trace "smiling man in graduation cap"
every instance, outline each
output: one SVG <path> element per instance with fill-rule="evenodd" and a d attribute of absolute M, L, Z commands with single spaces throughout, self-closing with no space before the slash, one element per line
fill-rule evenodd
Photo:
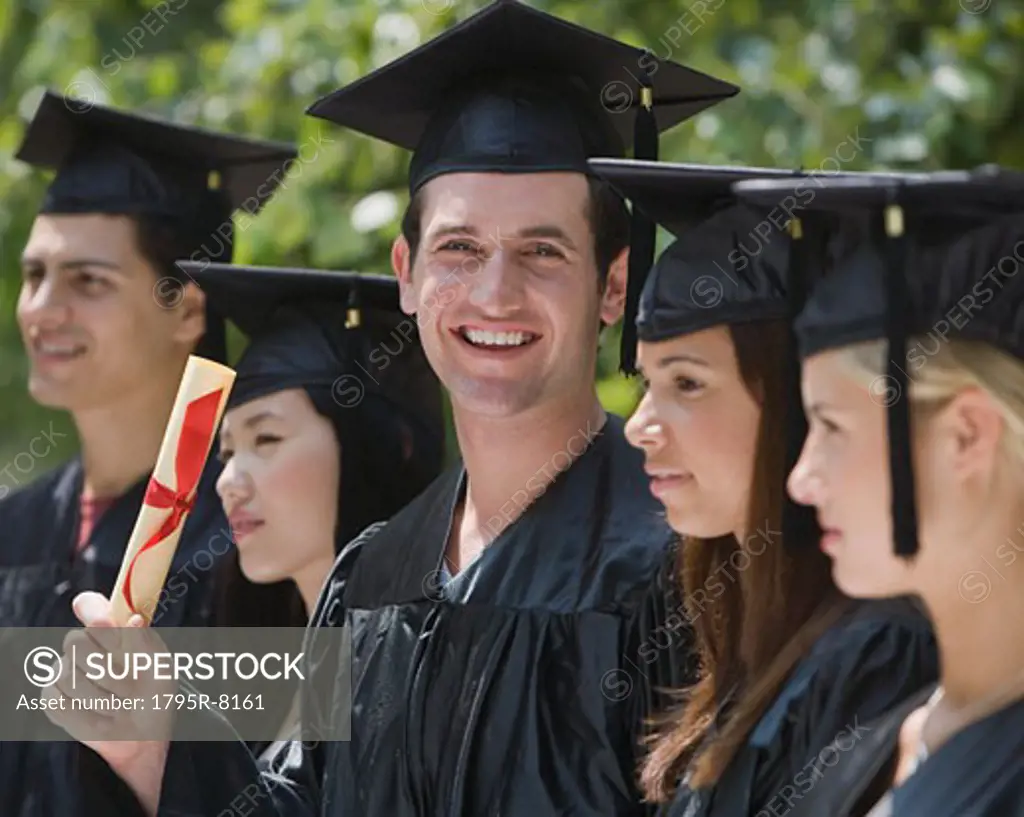
<path fill-rule="evenodd" d="M 193 352 L 215 359 L 224 358 L 224 324 L 204 306 L 202 294 L 175 266 L 176 258 L 230 259 L 232 211 L 245 200 L 274 190 L 269 178 L 295 152 L 290 146 L 207 132 L 99 106 L 90 108 L 50 92 L 43 95 L 16 157 L 34 166 L 55 171 L 24 250 L 17 318 L 29 361 L 29 390 L 36 403 L 70 412 L 79 436 L 82 454 L 0 501 L 0 626 L 74 626 L 71 600 L 84 589 L 110 594 L 153 467 L 187 358 Z M 202 480 L 171 571 L 179 591 L 166 597 L 154 614 L 157 625 L 201 624 L 207 616 L 206 602 L 211 574 L 188 563 L 200 549 L 219 557 L 233 547 L 214 491 L 215 467 L 211 466 Z M 0 797 L 5 815 L 64 813 L 66 786 L 47 781 L 38 754 L 67 747 L 0 745 Z"/>
<path fill-rule="evenodd" d="M 654 153 L 658 132 L 737 92 L 736 88 L 673 63 L 660 63 L 650 88 L 633 87 L 636 107 L 615 115 L 602 108 L 602 89 L 632 83 L 644 53 L 511 0 L 501 0 L 409 54 L 315 104 L 312 114 L 413 150 L 410 179 L 411 202 L 392 256 L 405 312 L 415 315 L 427 359 L 450 395 L 462 461 L 390 522 L 371 528 L 342 552 L 311 624 L 350 627 L 354 636 L 352 741 L 331 746 L 327 757 L 296 745 L 283 783 L 242 756 L 233 760 L 205 744 L 171 745 L 160 813 L 221 815 L 245 785 L 261 787 L 251 801 L 257 814 L 387 817 L 439 814 L 516 816 L 643 814 L 636 779 L 645 717 L 654 714 L 659 686 L 683 686 L 693 668 L 673 578 L 675 538 L 646 489 L 639 454 L 625 442 L 621 420 L 604 414 L 593 385 L 600 330 L 621 318 L 627 295 L 629 220 L 623 201 L 589 173 L 589 156 L 622 155 L 636 128 L 644 154 Z"/>

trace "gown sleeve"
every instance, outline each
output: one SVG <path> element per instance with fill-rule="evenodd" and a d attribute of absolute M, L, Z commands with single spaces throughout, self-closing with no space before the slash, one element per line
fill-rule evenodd
<path fill-rule="evenodd" d="M 732 768 L 752 770 L 750 786 L 733 786 L 733 792 L 744 788 L 751 793 L 743 811 L 717 808 L 725 802 L 716 794 L 712 815 L 748 814 L 757 817 L 786 813 L 801 817 L 801 803 L 813 788 L 828 786 L 841 775 L 832 771 L 870 730 L 870 723 L 938 678 L 938 652 L 929 622 L 907 603 L 871 602 L 822 635 L 808 657 L 801 663 L 749 737 L 747 746 L 734 759 Z"/>

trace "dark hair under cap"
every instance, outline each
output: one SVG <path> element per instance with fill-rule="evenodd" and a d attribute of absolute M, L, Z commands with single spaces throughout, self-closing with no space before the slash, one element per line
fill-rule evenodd
<path fill-rule="evenodd" d="M 416 333 L 416 322 L 399 311 L 397 281 L 391 276 L 295 269 L 182 263 L 183 270 L 194 277 L 211 301 L 251 339 L 236 366 L 236 377 L 228 409 L 288 389 L 303 389 L 316 411 L 330 421 L 340 448 L 340 472 L 337 525 L 333 533 L 336 553 L 372 523 L 387 520 L 425 489 L 441 471 L 444 458 L 444 419 L 441 386 L 426 359 Z M 257 586 L 242 579 L 236 562 L 226 571 L 220 604 L 223 623 L 250 626 L 297 626 L 305 622 L 305 612 L 291 582 Z"/>
<path fill-rule="evenodd" d="M 46 91 L 41 97 L 15 157 L 33 166 L 56 171 L 39 208 L 41 214 L 73 214 L 96 213 L 134 217 L 144 245 L 173 243 L 177 250 L 191 255 L 202 248 L 213 262 L 230 262 L 233 248 L 232 212 L 246 202 L 249 215 L 256 214 L 277 187 L 275 170 L 297 155 L 293 146 L 177 124 L 138 113 L 132 113 Z M 222 361 L 227 357 L 222 317 L 209 307 L 205 310 L 207 331 L 196 350 L 202 356 Z M 189 280 L 171 263 L 156 272 L 185 284 Z M 166 243 L 161 234 L 168 229 L 173 234 Z"/>

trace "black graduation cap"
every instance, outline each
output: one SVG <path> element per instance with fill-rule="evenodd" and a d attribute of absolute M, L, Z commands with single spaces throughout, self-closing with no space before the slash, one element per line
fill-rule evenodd
<path fill-rule="evenodd" d="M 910 378 L 905 368 L 909 336 L 929 333 L 941 322 L 948 328 L 954 314 L 961 318 L 953 326 L 956 336 L 985 341 L 1024 359 L 1024 277 L 1014 277 L 1024 257 L 1024 174 L 989 166 L 975 170 L 901 176 L 825 179 L 807 209 L 835 214 L 846 222 L 857 237 L 815 288 L 795 327 L 803 356 L 867 340 L 887 339 L 889 347 L 885 402 L 888 408 L 894 542 L 897 554 L 910 557 L 917 551 L 918 537 L 908 401 L 903 399 Z M 791 191 L 791 183 L 759 180 L 737 183 L 734 191 L 744 200 L 765 203 Z M 987 288 L 987 305 L 965 316 L 964 297 L 981 298 L 978 287 Z"/>
<path fill-rule="evenodd" d="M 34 166 L 57 170 L 40 211 L 46 213 L 92 212 L 145 215 L 163 218 L 187 228 L 212 231 L 236 209 L 244 205 L 251 216 L 259 210 L 277 187 L 284 163 L 298 154 L 289 144 L 246 138 L 163 121 L 149 116 L 88 103 L 46 91 L 26 131 L 16 158 Z"/>
<path fill-rule="evenodd" d="M 678 237 L 654 263 L 640 299 L 636 323 L 639 340 L 659 341 L 719 324 L 786 317 L 788 242 L 786 231 L 787 213 L 781 209 L 770 219 L 756 209 L 739 204 L 730 190 L 736 181 L 757 178 L 793 178 L 803 175 L 795 171 L 736 166 L 719 166 L 620 159 L 592 159 L 589 165 L 638 208 Z"/>
<path fill-rule="evenodd" d="M 415 320 L 400 312 L 397 281 L 392 276 L 313 270 L 180 262 L 209 298 L 250 340 L 235 366 L 236 378 L 228 402 L 228 409 L 286 389 L 306 389 L 317 411 L 331 420 L 341 448 L 340 517 L 334 534 L 339 549 L 385 513 L 392 513 L 436 476 L 444 458 L 444 423 L 442 389 L 420 345 Z"/>
<path fill-rule="evenodd" d="M 644 285 L 636 321 L 638 339 L 655 343 L 715 326 L 749 322 L 794 319 L 803 302 L 804 288 L 791 286 L 791 242 L 787 227 L 789 212 L 777 207 L 783 196 L 772 202 L 773 213 L 743 205 L 732 195 L 732 186 L 739 180 L 760 178 L 791 179 L 805 176 L 799 172 L 764 168 L 661 163 L 632 160 L 595 159 L 589 164 L 637 207 L 679 237 L 660 255 Z M 789 402 L 787 421 L 788 440 L 786 474 L 795 464 L 807 427 L 800 394 L 799 365 L 795 337 L 791 336 L 787 375 Z M 814 512 L 787 499 L 783 515 L 783 540 L 797 548 L 818 543 L 820 536 Z"/>
<path fill-rule="evenodd" d="M 332 388 L 341 376 L 351 374 L 372 391 L 377 384 L 380 366 L 369 358 L 377 337 L 401 322 L 408 337 L 394 340 L 407 348 L 417 345 L 415 322 L 400 313 L 397 280 L 392 276 L 305 269 L 209 264 L 180 261 L 181 268 L 196 281 L 208 299 L 251 340 L 236 366 L 237 375 L 228 406 L 234 406 L 283 389 L 303 386 Z"/>
<path fill-rule="evenodd" d="M 183 239 L 212 260 L 230 261 L 232 244 L 231 212 L 242 207 L 253 216 L 271 196 L 279 183 L 284 163 L 298 155 L 291 145 L 223 134 L 105 107 L 46 91 L 28 126 L 16 157 L 31 165 L 56 171 L 39 211 L 48 214 L 98 213 L 149 216 L 175 227 Z M 202 344 L 207 356 L 224 359 L 223 323 L 207 312 L 207 335 Z"/>
<path fill-rule="evenodd" d="M 621 195 L 646 212 L 649 217 L 678 237 L 704 222 L 718 210 L 738 205 L 731 188 L 735 182 L 753 179 L 807 179 L 807 174 L 801 171 L 743 166 L 664 162 L 635 159 L 593 158 L 588 163 L 592 171 L 607 180 Z"/>
<path fill-rule="evenodd" d="M 314 103 L 307 112 L 413 151 L 409 184 L 411 194 L 435 176 L 455 172 L 536 172 L 569 171 L 588 173 L 587 159 L 594 156 L 622 156 L 631 143 L 637 158 L 657 159 L 658 133 L 739 92 L 737 87 L 532 8 L 516 0 L 496 0 L 482 10 L 404 56 Z M 635 217 L 624 337 L 632 335 L 631 318 L 654 252 L 654 226 Z M 624 341 L 624 370 L 632 369 L 632 346 Z"/>

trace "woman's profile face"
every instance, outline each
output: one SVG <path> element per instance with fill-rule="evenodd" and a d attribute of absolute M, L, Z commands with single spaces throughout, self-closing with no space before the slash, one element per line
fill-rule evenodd
<path fill-rule="evenodd" d="M 225 466 L 216 486 L 238 550 L 241 570 L 249 580 L 265 584 L 289 578 L 294 579 L 313 569 L 326 575 L 334 559 L 334 532 L 337 520 L 340 473 L 339 443 L 330 421 L 316 411 L 307 394 L 301 389 L 289 389 L 251 400 L 226 412 L 220 431 L 221 458 Z"/>
<path fill-rule="evenodd" d="M 708 538 L 744 532 L 761 411 L 742 378 L 729 328 L 717 327 L 662 341 L 638 344 L 638 362 L 648 387 L 645 394 L 625 430 L 630 443 L 644 451 L 646 469 L 654 495 L 665 505 L 667 521 L 680 534 Z"/>
<path fill-rule="evenodd" d="M 788 479 L 789 494 L 798 502 L 815 507 L 822 533 L 821 547 L 832 560 L 834 581 L 843 592 L 854 597 L 884 597 L 910 592 L 910 565 L 895 555 L 893 545 L 886 408 L 881 398 L 857 379 L 849 364 L 842 359 L 842 351 L 828 351 L 809 358 L 803 365 L 802 390 L 808 421 L 808 433 L 799 460 Z"/>

